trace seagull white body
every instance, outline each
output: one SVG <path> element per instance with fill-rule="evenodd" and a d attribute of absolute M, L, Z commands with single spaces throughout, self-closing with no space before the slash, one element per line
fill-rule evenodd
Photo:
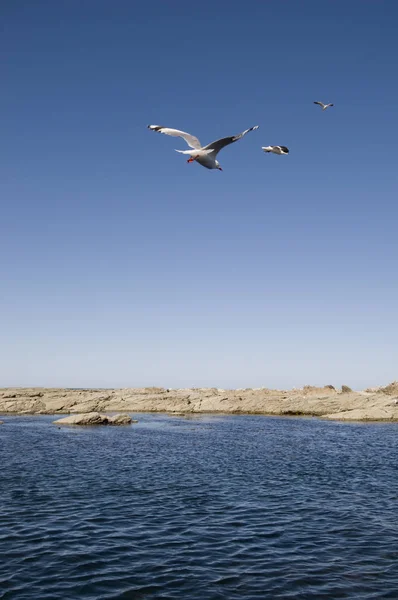
<path fill-rule="evenodd" d="M 216 157 L 219 151 L 226 146 L 237 141 L 243 137 L 249 132 L 258 129 L 258 126 L 252 127 L 237 135 L 219 139 L 203 147 L 198 139 L 194 136 L 186 132 L 157 125 L 148 125 L 148 128 L 154 131 L 175 137 L 180 137 L 184 139 L 190 148 L 189 150 L 176 150 L 176 152 L 190 156 L 187 162 L 190 163 L 196 161 L 201 165 L 208 169 L 216 169 L 223 171 Z"/>
<path fill-rule="evenodd" d="M 272 153 L 280 155 L 287 154 L 289 153 L 289 149 L 285 146 L 269 146 L 265 147 L 262 147 L 262 150 L 266 153 Z"/>
<path fill-rule="evenodd" d="M 322 109 L 323 111 L 330 107 L 333 107 L 334 105 L 333 103 L 325 104 L 321 102 L 317 101 L 314 101 L 314 105 L 315 104 L 319 105 Z"/>

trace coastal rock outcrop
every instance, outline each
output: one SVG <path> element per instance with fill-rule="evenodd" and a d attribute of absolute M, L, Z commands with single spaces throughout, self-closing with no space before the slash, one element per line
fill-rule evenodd
<path fill-rule="evenodd" d="M 341 391 L 332 385 L 322 386 L 306 386 L 289 390 L 283 390 L 264 388 L 227 389 L 215 388 L 159 388 L 153 387 L 141 388 L 105 389 L 14 388 L 0 389 L 0 414 L 30 414 L 73 415 L 72 419 L 81 414 L 94 413 L 101 416 L 91 417 L 91 424 L 112 424 L 112 419 L 117 419 L 114 424 L 123 423 L 125 419 L 108 416 L 117 413 L 145 413 L 199 414 L 208 413 L 280 415 L 292 416 L 296 415 L 348 420 L 398 421 L 398 382 L 393 382 L 387 386 L 375 388 L 369 388 L 364 391 L 355 391 L 343 385 Z"/>
<path fill-rule="evenodd" d="M 127 414 L 119 414 L 112 416 L 107 415 L 96 412 L 89 412 L 91 413 L 76 414 L 56 420 L 54 423 L 58 425 L 81 425 L 85 426 L 102 425 L 128 425 L 134 422 L 137 423 Z"/>

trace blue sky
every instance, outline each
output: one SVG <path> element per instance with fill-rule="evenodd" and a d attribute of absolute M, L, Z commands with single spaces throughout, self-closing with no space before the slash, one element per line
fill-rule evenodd
<path fill-rule="evenodd" d="M 0 180 L 0 386 L 144 386 L 292 387 L 307 384 L 345 384 L 360 388 L 398 379 L 397 174 L 396 151 L 398 82 L 396 76 L 398 3 L 391 1 L 225 1 L 214 2 L 102 0 L 7 0 L 0 7 L 2 30 Z M 147 131 L 149 122 L 180 128 L 197 135 L 203 144 L 258 124 L 261 128 L 220 153 L 223 172 L 207 170 L 173 151 L 186 148 L 183 141 Z M 290 156 L 264 155 L 261 145 L 287 144 Z M 335 107 L 323 113 L 312 101 L 334 102 Z"/>

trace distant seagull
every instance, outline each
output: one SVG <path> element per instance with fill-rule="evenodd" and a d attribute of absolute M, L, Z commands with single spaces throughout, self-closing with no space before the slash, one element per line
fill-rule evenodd
<path fill-rule="evenodd" d="M 272 153 L 280 155 L 287 154 L 289 153 L 289 149 L 285 146 L 269 146 L 265 147 L 262 147 L 262 150 L 266 153 Z"/>
<path fill-rule="evenodd" d="M 148 128 L 154 131 L 175 137 L 182 137 L 191 149 L 183 151 L 175 150 L 181 154 L 190 155 L 190 158 L 186 161 L 189 163 L 196 161 L 201 165 L 209 169 L 217 169 L 223 171 L 219 163 L 216 159 L 218 152 L 226 146 L 235 142 L 242 138 L 249 132 L 258 129 L 258 125 L 248 129 L 237 135 L 220 139 L 213 142 L 203 147 L 198 139 L 194 136 L 188 133 L 178 130 L 156 125 L 148 125 Z"/>
<path fill-rule="evenodd" d="M 325 110 L 330 107 L 333 107 L 334 105 L 333 103 L 325 104 L 321 102 L 317 101 L 316 101 L 313 103 L 318 105 L 323 109 L 321 110 Z"/>

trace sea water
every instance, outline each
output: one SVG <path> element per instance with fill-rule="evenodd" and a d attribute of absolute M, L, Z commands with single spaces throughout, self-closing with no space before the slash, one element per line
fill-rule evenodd
<path fill-rule="evenodd" d="M 171 600 L 264 599 L 398 599 L 398 424 L 349 424 L 310 419 L 276 418 L 256 416 L 203 416 L 190 418 L 162 415 L 137 414 L 140 423 L 122 427 L 57 427 L 50 416 L 4 416 L 0 431 L 0 600 L 122 600 L 167 599 Z"/>

